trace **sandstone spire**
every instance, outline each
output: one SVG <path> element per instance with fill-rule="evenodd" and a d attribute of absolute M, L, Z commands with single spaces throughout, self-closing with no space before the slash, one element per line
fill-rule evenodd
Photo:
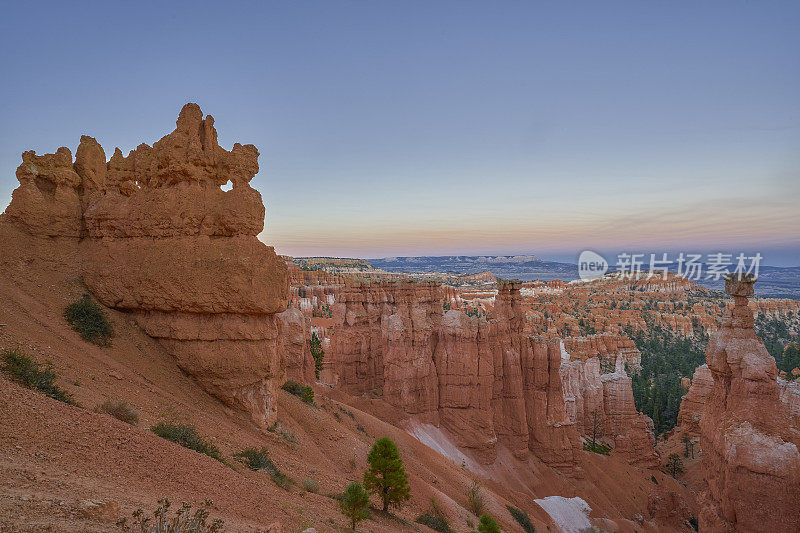
<path fill-rule="evenodd" d="M 706 360 L 713 377 L 714 383 L 702 415 L 701 426 L 702 469 L 708 488 L 705 495 L 700 523 L 703 531 L 800 531 L 800 509 L 797 504 L 800 493 L 800 434 L 797 417 L 782 401 L 775 362 L 753 330 L 753 312 L 748 306 L 747 297 L 753 294 L 754 276 L 734 273 L 726 278 L 726 292 L 734 297 L 734 307 L 726 312 L 721 329 L 712 335 L 706 353 Z"/>

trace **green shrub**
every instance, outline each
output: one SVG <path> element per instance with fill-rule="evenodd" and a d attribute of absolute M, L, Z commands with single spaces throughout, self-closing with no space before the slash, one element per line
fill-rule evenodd
<path fill-rule="evenodd" d="M 437 502 L 433 499 L 431 499 L 431 507 L 419 516 L 416 521 L 421 524 L 425 525 L 435 531 L 442 533 L 452 533 L 452 530 L 449 521 Z"/>
<path fill-rule="evenodd" d="M 137 533 L 217 533 L 223 531 L 224 522 L 220 519 L 216 519 L 210 524 L 206 524 L 210 513 L 209 509 L 213 505 L 213 501 L 207 499 L 192 515 L 191 510 L 193 506 L 184 502 L 181 507 L 175 513 L 174 517 L 169 516 L 170 501 L 165 498 L 158 501 L 159 506 L 153 513 L 153 519 L 145 516 L 141 507 L 132 513 L 133 521 L 131 525 L 127 525 L 127 518 L 123 518 L 116 523 L 124 531 Z"/>
<path fill-rule="evenodd" d="M 222 457 L 218 448 L 212 443 L 205 438 L 197 434 L 196 429 L 190 425 L 162 422 L 150 428 L 152 432 L 161 437 L 208 456 L 222 462 Z"/>
<path fill-rule="evenodd" d="M 295 382 L 296 381 L 289 380 L 281 387 L 286 391 L 300 398 L 305 403 L 313 404 L 314 400 L 314 392 L 312 387 Z"/>
<path fill-rule="evenodd" d="M 509 505 L 506 506 L 511 515 L 519 524 L 526 533 L 536 533 L 535 527 L 533 526 L 527 513 L 526 512 Z"/>
<path fill-rule="evenodd" d="M 138 425 L 139 418 L 138 414 L 130 405 L 123 401 L 114 401 L 108 400 L 94 410 L 97 412 L 108 414 L 118 419 L 119 420 L 134 426 Z"/>
<path fill-rule="evenodd" d="M 111 339 L 114 335 L 113 328 L 102 308 L 90 298 L 89 294 L 84 294 L 81 299 L 67 306 L 65 310 L 65 317 L 68 322 L 81 336 L 85 340 L 99 346 L 109 346 Z"/>
<path fill-rule="evenodd" d="M 305 478 L 302 482 L 302 488 L 307 492 L 318 493 L 319 489 L 319 486 L 317 481 L 311 478 Z"/>
<path fill-rule="evenodd" d="M 487 514 L 482 514 L 479 520 L 478 529 L 478 533 L 502 533 L 497 523 L 493 517 Z"/>
<path fill-rule="evenodd" d="M 255 471 L 266 470 L 272 480 L 280 487 L 288 491 L 293 482 L 289 477 L 280 471 L 272 461 L 266 448 L 262 447 L 260 450 L 255 448 L 248 448 L 234 455 L 234 456 L 243 460 L 251 470 Z"/>
<path fill-rule="evenodd" d="M 57 376 L 49 362 L 42 369 L 42 365 L 15 350 L 4 350 L 2 354 L 2 365 L 0 369 L 14 381 L 29 388 L 39 391 L 52 398 L 71 405 L 78 405 L 69 393 L 59 388 L 55 383 Z"/>
<path fill-rule="evenodd" d="M 583 450 L 605 455 L 610 455 L 611 448 L 602 444 L 596 442 L 594 443 L 586 441 L 583 445 Z"/>

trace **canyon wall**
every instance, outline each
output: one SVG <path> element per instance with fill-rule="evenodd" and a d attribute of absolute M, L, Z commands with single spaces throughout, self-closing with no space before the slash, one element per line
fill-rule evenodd
<path fill-rule="evenodd" d="M 463 310 L 443 310 L 444 291 L 438 283 L 407 281 L 365 283 L 354 279 L 337 294 L 333 310 L 334 333 L 328 354 L 340 387 L 353 395 L 381 395 L 387 402 L 420 420 L 445 428 L 460 447 L 471 450 L 479 461 L 490 464 L 496 457 L 498 444 L 508 448 L 517 458 L 525 458 L 532 451 L 545 462 L 566 471 L 572 471 L 576 464 L 575 450 L 581 448 L 577 433 L 566 413 L 559 375 L 561 361 L 560 342 L 526 336 L 524 332 L 525 317 L 520 306 L 520 281 L 500 281 L 493 311 L 488 319 L 467 315 Z"/>
<path fill-rule="evenodd" d="M 703 531 L 800 531 L 800 508 L 796 505 L 800 492 L 800 426 L 794 402 L 788 400 L 797 394 L 797 389 L 778 381 L 775 362 L 753 330 L 753 310 L 748 305 L 748 297 L 753 294 L 753 277 L 746 275 L 734 275 L 726 278 L 726 292 L 735 298 L 735 305 L 726 312 L 721 327 L 710 339 L 706 353 L 706 361 L 713 377 L 713 386 L 706 402 L 701 421 L 702 470 L 707 485 L 700 522 Z"/>
<path fill-rule="evenodd" d="M 230 152 L 219 146 L 212 116 L 204 116 L 197 104 L 187 104 L 181 111 L 174 131 L 151 146 L 142 144 L 125 157 L 118 148 L 109 161 L 97 140 L 83 135 L 74 162 L 67 147 L 41 157 L 26 151 L 16 174 L 20 182 L 3 220 L 33 237 L 63 237 L 79 241 L 83 280 L 91 293 L 106 306 L 129 312 L 148 334 L 158 339 L 183 370 L 194 377 L 203 388 L 229 405 L 248 412 L 256 423 L 266 427 L 276 419 L 274 389 L 283 379 L 283 349 L 276 315 L 287 308 L 288 278 L 285 263 L 256 237 L 263 229 L 265 210 L 259 193 L 248 184 L 258 170 L 258 152 L 253 145 L 234 144 Z M 233 188 L 225 192 L 220 187 L 230 182 Z"/>

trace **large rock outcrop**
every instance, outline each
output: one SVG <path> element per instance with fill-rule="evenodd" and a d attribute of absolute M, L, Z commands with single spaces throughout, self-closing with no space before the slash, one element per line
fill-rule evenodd
<path fill-rule="evenodd" d="M 603 436 L 602 440 L 614 447 L 614 453 L 620 455 L 629 463 L 645 467 L 658 467 L 659 460 L 654 448 L 655 442 L 652 419 L 636 411 L 634 402 L 631 378 L 626 374 L 624 355 L 618 355 L 614 372 L 601 373 L 601 365 L 597 356 L 584 361 L 571 359 L 571 355 L 565 352 L 559 375 L 563 384 L 567 418 L 575 424 L 578 433 L 586 437 L 591 437 L 597 425 L 598 430 Z"/>
<path fill-rule="evenodd" d="M 194 377 L 202 387 L 229 405 L 247 411 L 258 425 L 267 426 L 275 420 L 274 388 L 283 378 L 283 356 L 276 315 L 286 309 L 288 293 L 287 268 L 271 247 L 264 246 L 256 237 L 263 229 L 265 210 L 259 193 L 248 184 L 258 170 L 258 152 L 253 145 L 235 144 L 230 152 L 219 146 L 212 116 L 204 116 L 197 104 L 187 104 L 180 112 L 175 130 L 151 146 L 142 144 L 125 157 L 118 148 L 108 162 L 101 146 L 92 137 L 82 136 L 74 164 L 67 147 L 41 157 L 26 151 L 16 175 L 20 181 L 4 220 L 32 236 L 80 239 L 84 281 L 89 289 L 104 305 L 129 312 L 148 334 L 158 339 L 182 369 Z M 220 187 L 230 181 L 233 188 L 224 192 Z"/>
<path fill-rule="evenodd" d="M 494 419 L 492 409 L 492 399 L 494 380 L 494 368 L 488 340 L 489 332 L 488 322 L 477 317 L 472 317 L 459 310 L 449 310 L 444 314 L 441 324 L 434 358 L 439 382 L 439 412 L 441 425 L 446 428 L 455 436 L 457 445 L 471 450 L 479 460 L 488 463 L 494 461 L 497 439 L 494 429 Z"/>
<path fill-rule="evenodd" d="M 529 437 L 529 449 L 538 457 L 550 465 L 568 471 L 574 468 L 577 463 L 577 454 L 581 448 L 574 420 L 568 417 L 560 371 L 562 359 L 560 339 L 554 338 L 548 339 L 528 337 L 529 349 L 524 351 L 523 368 L 523 388 Z"/>
<path fill-rule="evenodd" d="M 713 387 L 714 380 L 710 369 L 706 363 L 696 369 L 691 380 L 688 391 L 683 397 L 681 401 L 677 422 L 677 426 L 682 434 L 690 436 L 699 436 L 700 432 L 700 423 L 705 406 L 706 401 Z"/>
<path fill-rule="evenodd" d="M 547 463 L 566 471 L 572 471 L 577 462 L 575 451 L 579 446 L 579 439 L 566 413 L 559 375 L 560 343 L 542 338 L 530 338 L 524 334 L 525 317 L 520 304 L 520 281 L 499 281 L 494 310 L 489 319 L 468 315 L 462 310 L 443 310 L 444 291 L 437 283 L 408 281 L 380 282 L 351 281 L 336 296 L 332 307 L 334 328 L 329 354 L 336 376 L 333 380 L 351 394 L 379 395 L 417 420 L 444 427 L 460 447 L 471 450 L 480 462 L 493 463 L 500 444 L 520 458 L 526 457 L 531 451 Z"/>
<path fill-rule="evenodd" d="M 753 311 L 748 305 L 747 297 L 753 294 L 754 279 L 748 275 L 734 274 L 726 278 L 726 292 L 734 297 L 735 305 L 726 312 L 721 328 L 710 338 L 705 358 L 714 380 L 701 420 L 702 470 L 707 485 L 700 522 L 703 531 L 800 531 L 800 509 L 797 504 L 800 493 L 800 428 L 787 403 L 781 401 L 781 386 L 778 381 L 775 362 L 753 330 Z"/>

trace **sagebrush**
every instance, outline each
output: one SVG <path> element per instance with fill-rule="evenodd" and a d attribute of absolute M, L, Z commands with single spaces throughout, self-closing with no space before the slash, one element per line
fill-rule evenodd
<path fill-rule="evenodd" d="M 234 455 L 234 457 L 241 459 L 253 471 L 266 470 L 270 476 L 273 482 L 282 488 L 288 490 L 294 482 L 287 475 L 281 472 L 273 462 L 269 456 L 268 450 L 265 448 L 258 449 L 254 448 L 248 448 Z"/>
<path fill-rule="evenodd" d="M 533 526 L 527 513 L 510 505 L 506 505 L 507 508 L 511 515 L 519 524 L 526 533 L 536 533 L 535 527 Z"/>
<path fill-rule="evenodd" d="M 313 404 L 314 400 L 314 392 L 312 387 L 295 382 L 296 381 L 289 380 L 282 385 L 282 389 L 298 397 L 306 403 Z"/>
<path fill-rule="evenodd" d="M 185 447 L 209 456 L 219 461 L 223 460 L 219 449 L 206 438 L 199 435 L 193 426 L 185 424 L 174 424 L 166 422 L 162 422 L 151 427 L 150 430 L 157 435 L 168 440 L 175 442 Z"/>
<path fill-rule="evenodd" d="M 434 499 L 431 499 L 431 504 L 430 508 L 417 517 L 416 521 L 440 533 L 452 533 L 452 529 L 449 521 L 439 505 Z"/>
<path fill-rule="evenodd" d="M 119 420 L 134 426 L 138 425 L 139 417 L 138 413 L 127 403 L 123 401 L 116 401 L 108 400 L 96 408 L 94 411 L 111 415 Z"/>
<path fill-rule="evenodd" d="M 99 346 L 109 346 L 114 335 L 113 327 L 102 308 L 92 300 L 89 294 L 84 294 L 81 299 L 67 306 L 64 313 L 66 319 L 71 326 L 79 333 L 83 339 Z"/>
<path fill-rule="evenodd" d="M 38 363 L 16 350 L 4 350 L 2 354 L 2 365 L 0 369 L 12 380 L 26 387 L 39 391 L 52 398 L 71 405 L 77 405 L 70 393 L 59 388 L 55 383 L 57 375 L 49 362 L 44 365 Z"/>

